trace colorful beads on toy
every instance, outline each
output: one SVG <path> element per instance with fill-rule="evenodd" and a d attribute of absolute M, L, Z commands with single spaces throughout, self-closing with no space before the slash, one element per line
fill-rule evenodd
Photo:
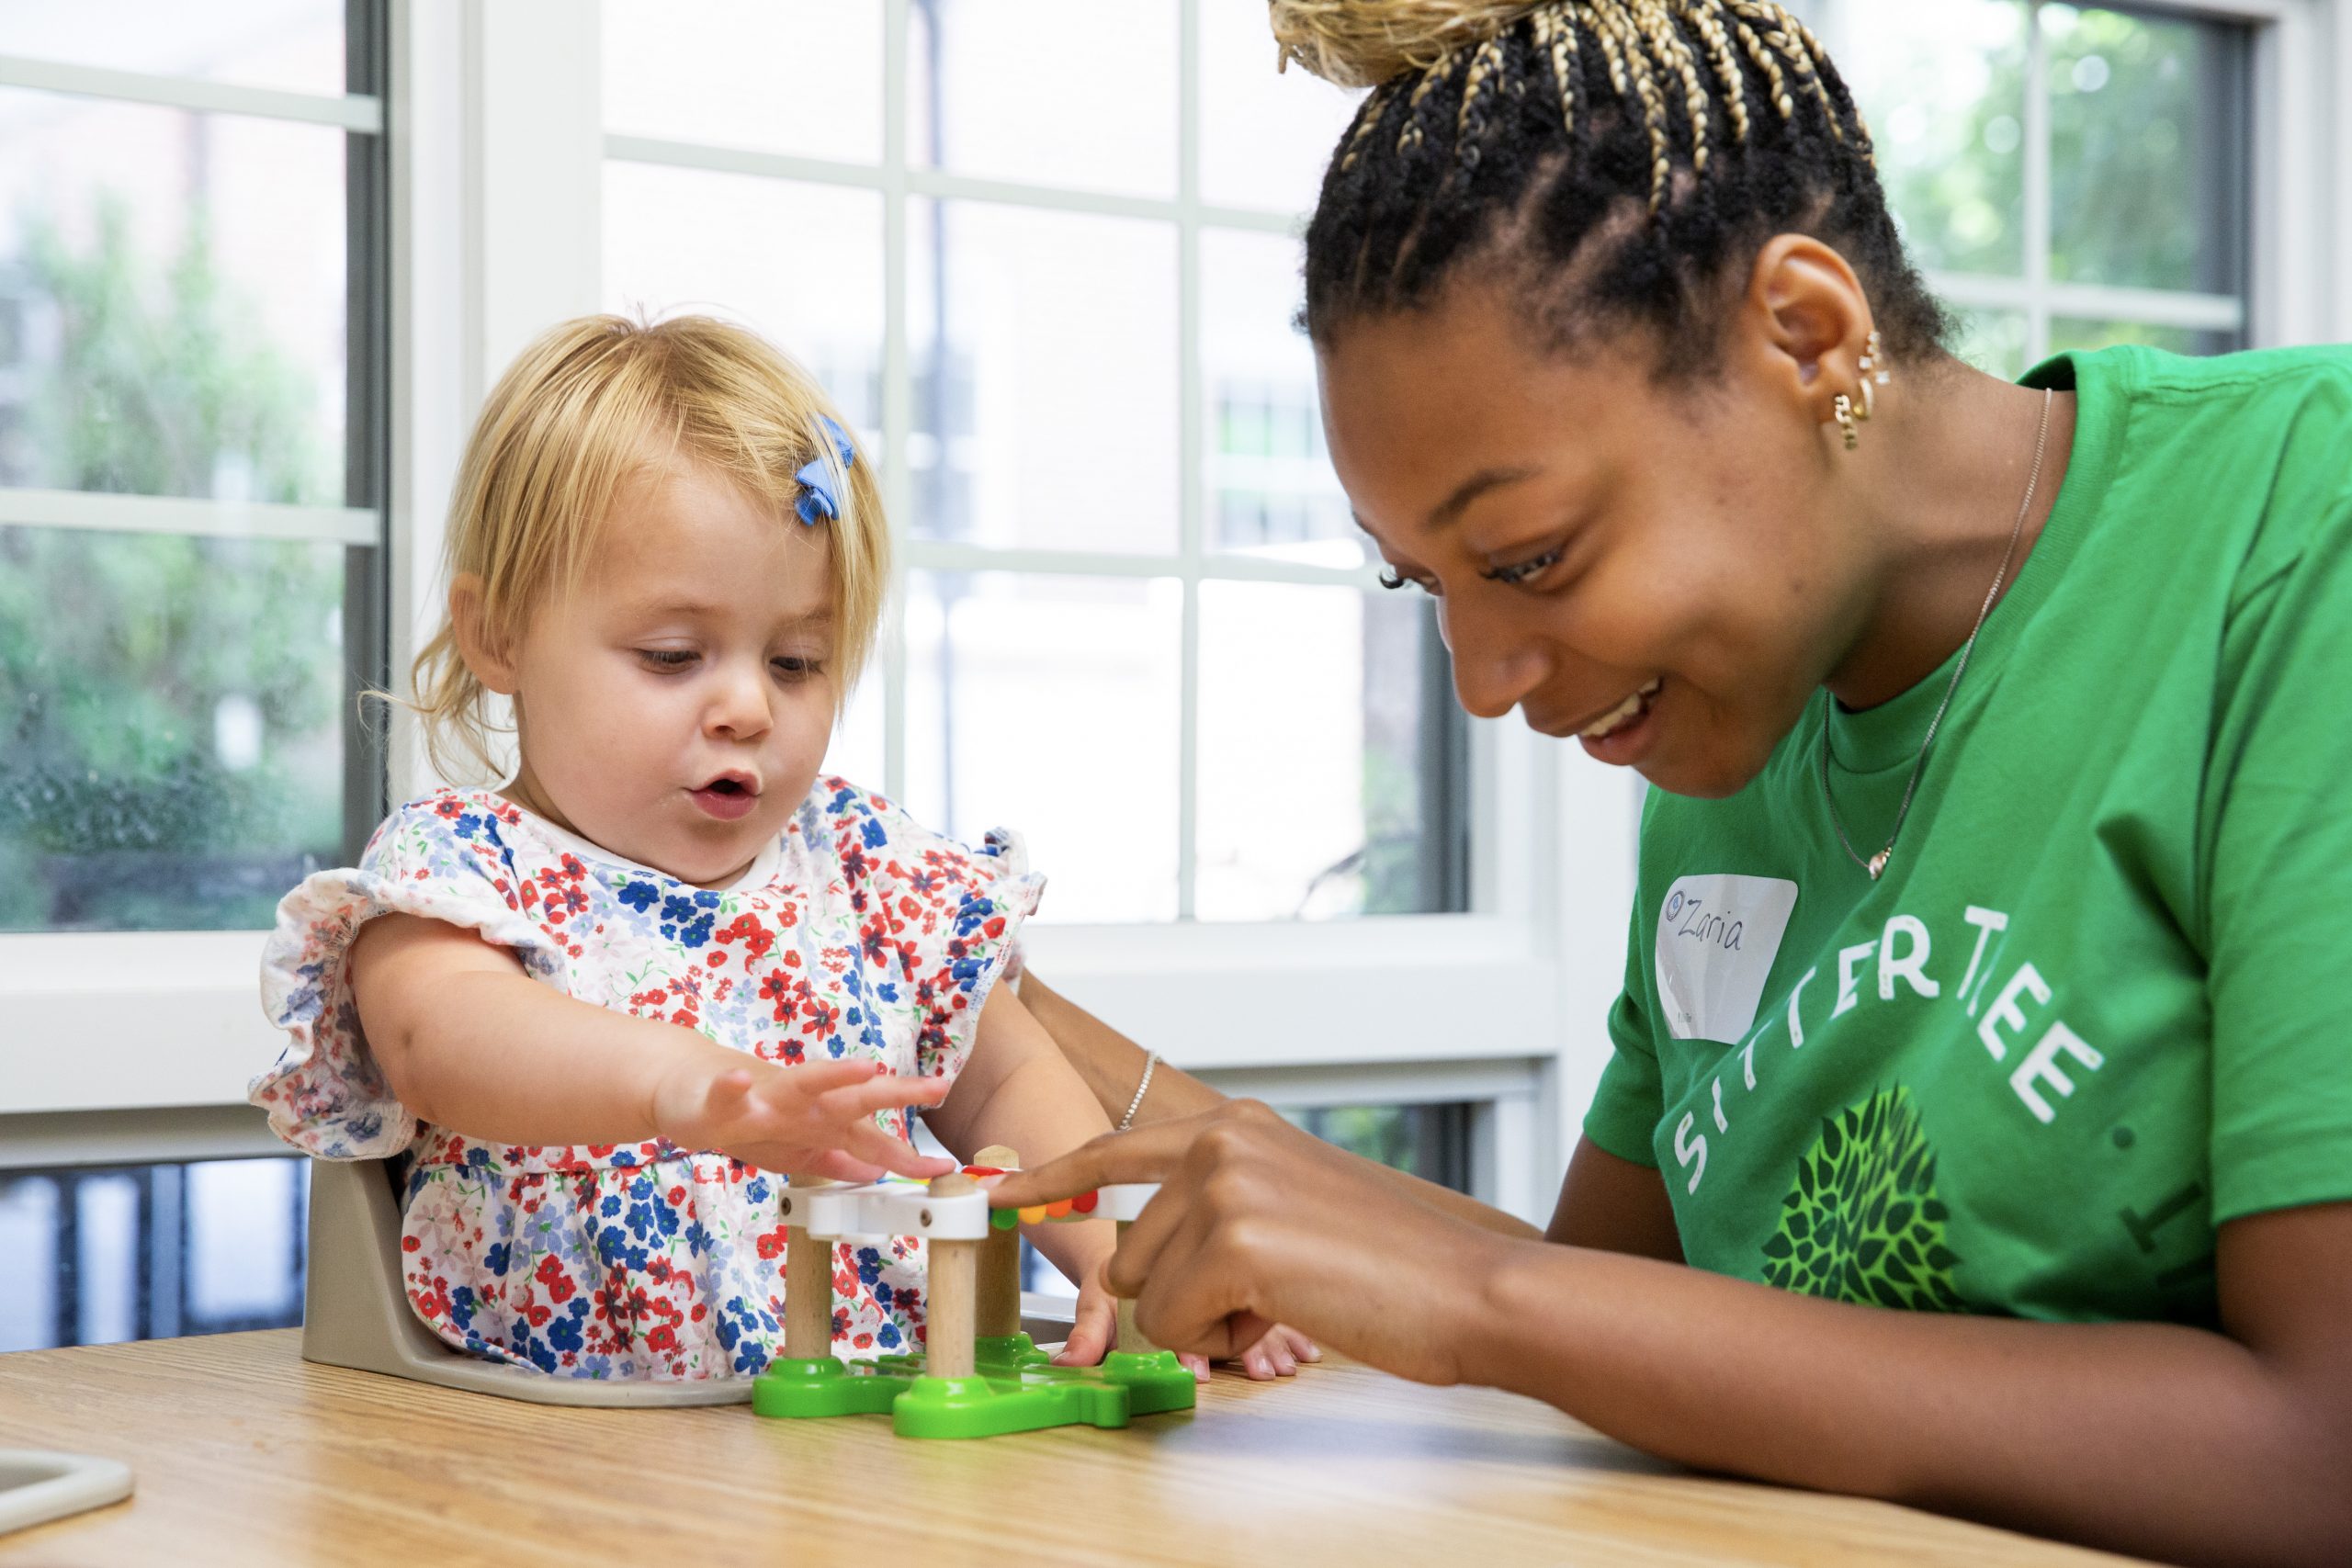
<path fill-rule="evenodd" d="M 1000 1176 L 1007 1173 L 1002 1168 L 975 1165 L 967 1165 L 962 1168 L 962 1174 L 975 1179 Z"/>
<path fill-rule="evenodd" d="M 1054 1201 L 1048 1204 L 991 1210 L 991 1225 L 997 1229 L 1010 1229 L 1018 1224 L 1033 1224 L 1055 1221 L 1082 1220 L 1096 1211 L 1100 1200 L 1098 1191 L 1091 1190 L 1068 1199 Z"/>

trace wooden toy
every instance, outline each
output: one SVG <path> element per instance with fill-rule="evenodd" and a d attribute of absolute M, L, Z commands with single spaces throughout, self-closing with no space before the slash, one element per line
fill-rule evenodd
<path fill-rule="evenodd" d="M 1120 1303 L 1118 1343 L 1098 1369 L 1057 1366 L 1019 1327 L 1019 1224 L 1108 1217 L 1122 1234 L 1157 1190 L 1156 1185 L 1113 1186 L 1033 1210 L 991 1210 L 977 1179 L 1020 1168 L 1014 1150 L 991 1145 L 961 1170 L 923 1184 L 899 1179 L 845 1186 L 822 1178 L 795 1177 L 780 1201 L 786 1228 L 785 1350 L 754 1382 L 752 1406 L 760 1416 L 798 1419 L 887 1412 L 900 1437 L 978 1438 L 1070 1424 L 1124 1427 L 1131 1416 L 1194 1407 L 1196 1382 L 1170 1352 L 1151 1346 L 1134 1328 L 1131 1303 Z M 844 1363 L 831 1350 L 833 1243 L 884 1240 L 901 1235 L 924 1238 L 929 1255 L 929 1319 L 923 1353 Z"/>

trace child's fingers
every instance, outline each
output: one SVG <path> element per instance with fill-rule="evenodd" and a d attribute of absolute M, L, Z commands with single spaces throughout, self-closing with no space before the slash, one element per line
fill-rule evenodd
<path fill-rule="evenodd" d="M 802 1161 L 800 1174 L 827 1177 L 839 1181 L 860 1184 L 879 1179 L 885 1173 L 884 1168 L 857 1158 L 841 1150 L 828 1150 Z"/>
<path fill-rule="evenodd" d="M 886 1076 L 869 1081 L 830 1089 L 811 1102 L 810 1112 L 827 1121 L 866 1120 L 878 1113 L 909 1107 L 934 1105 L 944 1094 L 945 1086 L 940 1080 L 902 1078 Z"/>
<path fill-rule="evenodd" d="M 827 1059 L 797 1066 L 779 1068 L 772 1079 L 776 1085 L 812 1100 L 846 1087 L 865 1084 L 887 1071 L 884 1064 L 868 1059 Z"/>
<path fill-rule="evenodd" d="M 1208 1382 L 1210 1378 L 1210 1366 L 1206 1358 L 1195 1354 L 1178 1352 L 1179 1362 L 1192 1372 L 1199 1382 Z"/>
<path fill-rule="evenodd" d="M 1105 1293 L 1082 1295 L 1063 1350 L 1052 1359 L 1056 1365 L 1091 1366 L 1099 1364 L 1111 1345 L 1116 1327 L 1115 1301 Z"/>
<path fill-rule="evenodd" d="M 862 1122 L 850 1128 L 843 1141 L 846 1153 L 903 1176 L 925 1179 L 945 1175 L 960 1168 L 953 1159 L 925 1156 L 905 1143 L 884 1133 L 869 1122 Z"/>
<path fill-rule="evenodd" d="M 1319 1361 L 1321 1353 L 1318 1347 L 1311 1337 L 1285 1325 L 1277 1325 L 1275 1336 L 1298 1363 L 1309 1363 Z"/>

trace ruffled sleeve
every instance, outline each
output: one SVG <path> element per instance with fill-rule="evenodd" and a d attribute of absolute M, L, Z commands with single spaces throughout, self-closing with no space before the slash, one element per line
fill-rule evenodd
<path fill-rule="evenodd" d="M 247 1098 L 266 1111 L 276 1135 L 307 1154 L 330 1158 L 381 1158 L 401 1153 L 416 1138 L 418 1120 L 391 1095 L 362 1032 L 349 979 L 348 954 L 354 936 L 367 920 L 386 913 L 412 914 L 465 928 L 515 952 L 528 972 L 544 980 L 560 975 L 561 957 L 541 928 L 521 911 L 514 854 L 502 834 L 514 818 L 492 797 L 446 793 L 400 808 L 378 829 L 356 868 L 314 873 L 282 900 L 262 960 L 261 987 L 265 1014 L 289 1037 L 276 1064 L 251 1080 Z"/>
<path fill-rule="evenodd" d="M 876 1010 L 913 1036 L 915 1070 L 927 1077 L 956 1076 L 969 1054 L 982 1004 L 996 983 L 1019 974 L 1019 930 L 1037 908 L 1046 879 L 1031 871 L 1021 836 L 1003 828 L 989 830 L 978 851 L 926 828 L 886 798 L 835 780 L 811 800 L 837 863 L 840 881 L 859 918 L 860 956 Z"/>

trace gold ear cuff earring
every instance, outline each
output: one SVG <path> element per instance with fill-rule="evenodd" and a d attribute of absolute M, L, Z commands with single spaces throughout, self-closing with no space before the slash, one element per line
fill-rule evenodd
<path fill-rule="evenodd" d="M 1858 448 L 1859 441 L 1855 407 L 1851 398 L 1845 393 L 1836 395 L 1833 405 L 1833 415 L 1842 431 L 1845 448 L 1849 452 Z"/>
<path fill-rule="evenodd" d="M 1883 367 L 1884 355 L 1882 333 L 1873 329 L 1867 336 L 1865 352 L 1859 361 L 1860 401 L 1856 416 L 1860 421 L 1868 422 L 1874 414 L 1874 386 L 1890 385 L 1891 374 Z"/>

